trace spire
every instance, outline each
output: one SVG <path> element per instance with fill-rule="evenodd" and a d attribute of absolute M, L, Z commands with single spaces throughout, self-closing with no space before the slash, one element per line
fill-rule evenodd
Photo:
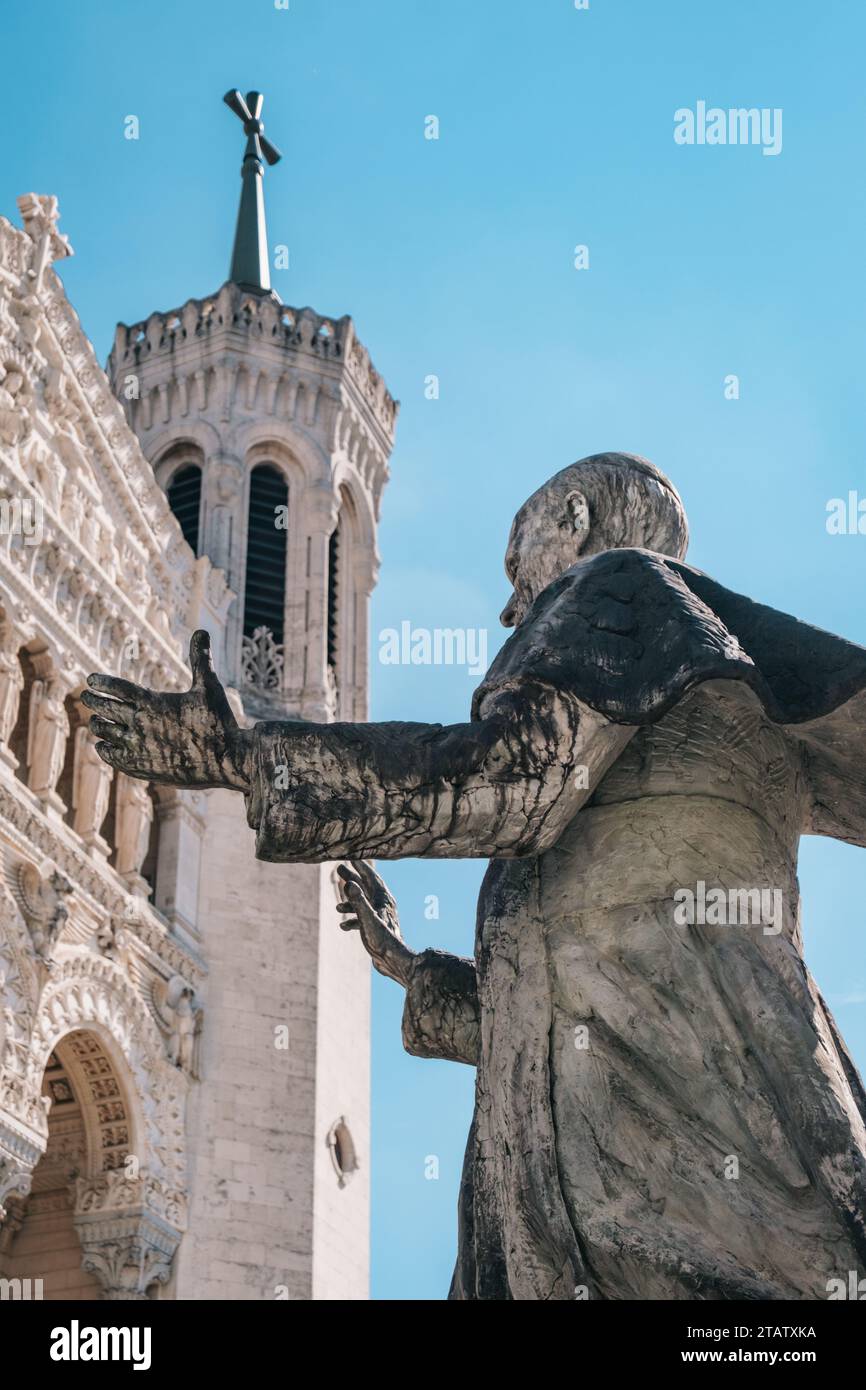
<path fill-rule="evenodd" d="M 237 89 L 227 92 L 223 100 L 244 123 L 244 133 L 248 136 L 241 170 L 242 188 L 229 279 L 243 288 L 259 293 L 271 292 L 263 187 L 264 159 L 272 166 L 282 158 L 280 152 L 264 135 L 264 126 L 260 118 L 263 102 L 262 94 L 255 91 L 247 92 L 246 101 Z"/>

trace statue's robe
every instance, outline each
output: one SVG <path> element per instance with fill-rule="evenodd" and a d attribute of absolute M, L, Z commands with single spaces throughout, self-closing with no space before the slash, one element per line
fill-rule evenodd
<path fill-rule="evenodd" d="M 458 1263 L 450 1296 L 465 1299 L 744 1299 L 826 1298 L 831 1280 L 866 1275 L 866 1099 L 860 1079 L 802 957 L 796 865 L 799 836 L 810 832 L 866 845 L 866 651 L 733 593 L 681 563 L 641 550 L 615 550 L 580 562 L 544 592 L 495 660 L 473 701 L 472 721 L 464 726 L 259 724 L 249 813 L 261 858 L 287 861 L 412 855 L 492 858 L 479 900 L 474 963 L 429 950 L 415 959 L 402 1028 L 410 1052 L 477 1064 L 476 1104 L 460 1195 Z M 729 925 L 678 925 L 676 893 L 713 889 L 765 891 L 779 917 Z"/>

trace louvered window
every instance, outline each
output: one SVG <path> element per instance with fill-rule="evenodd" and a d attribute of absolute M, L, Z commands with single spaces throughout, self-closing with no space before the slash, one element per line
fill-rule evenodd
<path fill-rule="evenodd" d="M 264 626 L 270 630 L 277 644 L 283 643 L 284 623 L 286 552 L 287 533 L 285 523 L 288 489 L 282 474 L 272 465 L 264 464 L 255 468 L 251 474 L 249 507 L 245 591 L 244 634 L 251 637 L 257 628 Z"/>
<path fill-rule="evenodd" d="M 170 507 L 180 525 L 184 537 L 196 555 L 198 555 L 200 501 L 201 497 L 201 469 L 195 465 L 189 465 L 181 468 L 174 476 L 167 489 L 167 496 Z"/>
<path fill-rule="evenodd" d="M 336 675 L 338 666 L 339 634 L 338 627 L 340 568 L 340 527 L 339 521 L 329 539 L 328 566 L 327 652 L 328 662 Z"/>

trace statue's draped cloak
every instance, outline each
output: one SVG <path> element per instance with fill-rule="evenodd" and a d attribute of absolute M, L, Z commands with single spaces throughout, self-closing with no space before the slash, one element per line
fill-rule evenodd
<path fill-rule="evenodd" d="M 260 725 L 249 812 L 261 858 L 280 860 L 478 854 L 492 857 L 481 896 L 474 964 L 431 951 L 417 957 L 407 993 L 403 1040 L 414 1053 L 478 1064 L 476 1106 L 461 1190 L 459 1255 L 451 1297 L 483 1299 L 605 1297 L 757 1298 L 818 1297 L 830 1278 L 866 1268 L 866 1102 L 861 1081 L 800 955 L 795 837 L 811 831 L 866 845 L 866 650 L 733 593 L 684 564 L 644 551 L 619 549 L 580 562 L 547 589 L 500 652 L 473 700 L 473 724 L 446 729 L 420 725 Z M 753 930 L 670 932 L 670 898 L 631 903 L 617 881 L 670 873 L 670 887 L 737 852 L 738 837 L 754 870 L 786 888 L 785 922 L 777 937 Z M 694 700 L 695 746 L 711 763 L 731 731 L 733 784 L 770 769 L 753 798 L 682 779 L 616 803 L 618 770 L 658 755 L 670 724 L 673 769 L 691 726 L 677 721 Z M 574 1030 L 588 1017 L 595 1074 L 573 1070 Z M 569 800 L 584 738 L 590 788 L 577 805 Z M 726 1155 L 743 1163 L 743 1176 L 729 1181 L 716 1171 Z M 613 886 L 604 902 L 592 898 L 608 865 Z M 520 781 L 544 788 L 521 802 Z"/>

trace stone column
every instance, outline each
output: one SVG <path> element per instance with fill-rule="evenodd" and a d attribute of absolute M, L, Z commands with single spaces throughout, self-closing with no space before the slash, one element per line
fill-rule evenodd
<path fill-rule="evenodd" d="M 224 570 L 230 584 L 236 584 L 237 539 L 240 520 L 240 500 L 243 471 L 243 461 L 234 453 L 221 449 L 209 456 L 203 469 L 202 482 L 204 497 L 200 553 L 208 555 L 213 565 Z"/>
<path fill-rule="evenodd" d="M 355 679 L 351 693 L 352 708 L 346 711 L 345 719 L 364 722 L 368 717 L 369 667 L 370 660 L 369 623 L 370 596 L 376 584 L 378 573 L 378 556 L 374 553 L 368 553 L 358 544 L 353 557 L 352 576 L 353 588 L 352 599 L 355 605 L 355 617 L 353 634 Z M 372 656 L 373 661 L 378 660 L 378 642 Z"/>
<path fill-rule="evenodd" d="M 245 531 L 242 502 L 243 460 L 232 451 L 221 449 L 209 455 L 203 469 L 202 486 L 203 490 L 202 527 L 199 549 L 201 555 L 207 555 L 214 568 L 222 570 L 228 587 L 237 593 L 242 580 L 241 541 Z M 223 666 L 217 668 L 222 679 L 232 684 L 239 684 L 242 613 L 237 603 L 226 614 L 223 651 Z"/>
<path fill-rule="evenodd" d="M 198 937 L 198 899 L 202 841 L 205 833 L 204 798 L 201 793 L 166 788 L 158 790 L 157 813 L 159 828 L 159 848 L 154 905 L 166 918 L 174 929 L 180 928 Z"/>
<path fill-rule="evenodd" d="M 327 669 L 327 636 L 328 562 L 330 537 L 338 520 L 338 500 L 329 484 L 321 484 L 310 489 L 304 500 L 307 526 L 309 566 L 307 577 L 308 599 L 308 618 L 306 635 L 306 676 L 301 698 L 301 718 L 325 723 L 332 717 L 333 697 Z"/>

